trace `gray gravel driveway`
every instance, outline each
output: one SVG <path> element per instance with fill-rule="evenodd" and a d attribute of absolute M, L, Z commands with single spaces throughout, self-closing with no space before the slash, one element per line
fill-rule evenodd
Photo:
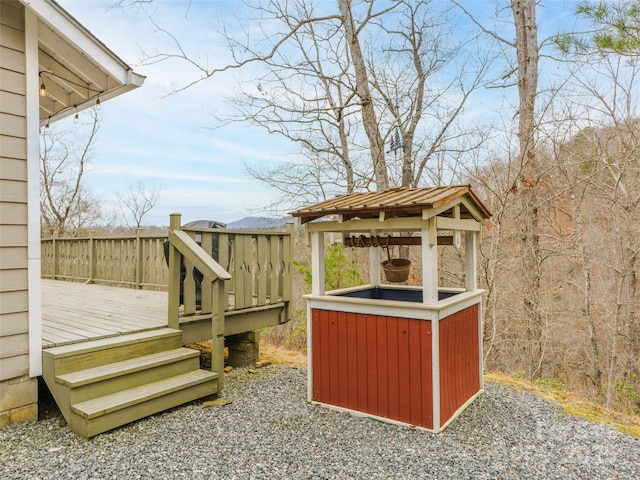
<path fill-rule="evenodd" d="M 306 403 L 306 369 L 273 365 L 252 374 L 242 368 L 229 373 L 224 397 L 233 403 L 220 407 L 206 407 L 197 402 L 159 414 L 87 440 L 75 436 L 60 417 L 29 424 L 13 425 L 0 431 L 0 479 L 426 479 L 640 479 L 640 439 L 619 432 L 609 427 L 566 416 L 558 406 L 527 393 L 518 392 L 500 383 L 487 383 L 485 392 L 444 432 L 438 435 L 325 409 Z"/>

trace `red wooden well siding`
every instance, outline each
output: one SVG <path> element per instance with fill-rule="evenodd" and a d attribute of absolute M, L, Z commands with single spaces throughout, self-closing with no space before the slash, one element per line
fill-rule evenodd
<path fill-rule="evenodd" d="M 468 400 L 480 390 L 480 369 L 479 346 L 478 305 L 474 305 L 440 320 L 439 325 L 440 390 L 440 419 L 442 425 Z"/>
<path fill-rule="evenodd" d="M 312 400 L 428 428 L 433 428 L 432 405 L 432 348 L 431 325 L 429 321 L 364 314 L 359 314 L 313 309 L 312 314 Z"/>

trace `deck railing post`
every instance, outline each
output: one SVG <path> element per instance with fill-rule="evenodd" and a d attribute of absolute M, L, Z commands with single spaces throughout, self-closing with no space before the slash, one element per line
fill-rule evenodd
<path fill-rule="evenodd" d="M 53 262 L 52 277 L 55 281 L 57 275 L 58 269 L 58 263 L 59 259 L 57 242 L 58 232 L 54 230 L 52 240 L 52 252 Z"/>
<path fill-rule="evenodd" d="M 135 287 L 141 290 L 142 286 L 143 276 L 142 277 L 143 263 L 143 249 L 141 235 L 143 228 L 139 226 L 136 230 L 136 260 L 135 283 Z"/>
<path fill-rule="evenodd" d="M 179 327 L 180 284 L 180 270 L 181 260 L 180 253 L 169 243 L 169 264 L 168 287 L 168 327 L 178 329 Z M 180 230 L 181 222 L 181 213 L 174 213 L 170 215 L 170 222 L 169 231 Z"/>
<path fill-rule="evenodd" d="M 213 372 L 218 372 L 218 391 L 222 391 L 224 387 L 224 333 L 225 313 L 228 303 L 228 297 L 226 296 L 224 287 L 225 281 L 221 279 L 216 279 L 213 283 L 212 327 L 212 363 L 211 367 Z"/>
<path fill-rule="evenodd" d="M 289 256 L 283 259 L 283 264 L 285 267 L 285 280 L 282 293 L 283 299 L 286 302 L 291 300 L 293 284 L 293 265 L 295 241 L 295 231 L 296 227 L 294 222 L 287 222 L 287 230 L 289 234 L 289 238 L 288 251 L 282 253 Z"/>
<path fill-rule="evenodd" d="M 89 253 L 88 251 L 89 259 L 89 277 L 86 283 L 95 283 L 95 278 L 96 267 L 95 263 L 96 261 L 95 250 L 95 243 L 94 238 L 96 231 L 94 228 L 89 231 L 89 243 L 88 247 Z"/>

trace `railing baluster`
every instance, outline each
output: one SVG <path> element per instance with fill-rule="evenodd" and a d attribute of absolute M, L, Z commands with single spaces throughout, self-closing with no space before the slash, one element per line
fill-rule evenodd
<path fill-rule="evenodd" d="M 233 265 L 234 291 L 234 308 L 236 309 L 245 308 L 244 298 L 245 300 L 245 284 L 243 280 L 243 268 L 244 250 L 245 244 L 243 240 L 244 236 L 240 236 L 236 235 L 234 245 Z"/>
<path fill-rule="evenodd" d="M 278 248 L 278 237 L 272 236 L 270 240 L 270 263 L 271 267 L 270 270 L 269 303 L 273 304 L 278 302 L 279 280 L 279 270 L 280 262 Z"/>
<path fill-rule="evenodd" d="M 230 235 L 225 233 L 218 233 L 218 262 L 226 271 L 231 271 L 231 258 L 233 255 L 233 243 Z M 229 300 L 230 289 L 235 289 L 233 276 L 232 279 L 224 282 L 224 298 Z"/>
<path fill-rule="evenodd" d="M 243 288 L 243 308 L 245 308 L 253 306 L 253 276 L 252 272 L 253 262 L 253 240 L 251 235 L 242 235 L 243 249 L 243 255 L 242 259 L 243 267 L 243 273 L 241 280 L 244 285 Z"/>
<path fill-rule="evenodd" d="M 257 273 L 256 286 L 257 291 L 256 293 L 258 305 L 263 305 L 267 303 L 266 299 L 267 295 L 267 280 L 269 260 L 269 256 L 267 236 L 265 235 L 258 235 L 257 238 L 257 252 L 256 252 L 258 269 Z"/>
<path fill-rule="evenodd" d="M 183 296 L 184 315 L 191 315 L 195 313 L 196 309 L 196 283 L 194 279 L 194 266 L 187 258 L 183 256 L 183 261 L 185 269 L 185 275 L 182 288 Z"/>
<path fill-rule="evenodd" d="M 212 311 L 212 286 L 210 281 L 203 277 L 201 288 L 201 305 L 200 309 L 202 314 L 209 313 Z M 213 250 L 213 234 L 209 232 L 207 233 L 201 233 L 201 248 L 206 252 L 210 254 Z M 205 287 L 205 282 L 207 283 L 206 288 Z"/>

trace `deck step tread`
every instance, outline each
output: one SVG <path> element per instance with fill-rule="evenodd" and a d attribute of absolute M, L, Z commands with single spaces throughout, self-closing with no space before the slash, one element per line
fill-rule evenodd
<path fill-rule="evenodd" d="M 71 405 L 71 411 L 76 414 L 88 420 L 160 397 L 196 385 L 219 378 L 217 373 L 203 370 L 195 370 L 186 373 L 137 387 L 132 388 L 91 400 Z"/>
<path fill-rule="evenodd" d="M 165 328 L 160 328 L 141 332 L 111 337 L 80 343 L 49 348 L 43 350 L 43 354 L 54 356 L 56 358 L 64 358 L 83 354 L 101 350 L 106 350 L 148 341 L 152 341 L 162 338 L 182 335 L 181 331 L 177 329 Z"/>
<path fill-rule="evenodd" d="M 104 365 L 71 372 L 56 376 L 56 382 L 64 385 L 70 388 L 76 388 L 112 378 L 129 374 L 199 356 L 201 354 L 197 350 L 181 347 L 170 350 L 142 356 L 122 361 Z"/>

